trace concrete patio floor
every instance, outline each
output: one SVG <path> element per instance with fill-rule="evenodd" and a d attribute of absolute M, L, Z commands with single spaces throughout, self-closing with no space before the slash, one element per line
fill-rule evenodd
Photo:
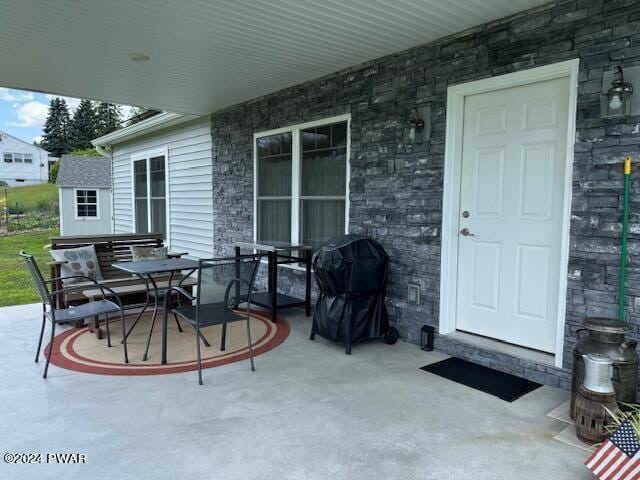
<path fill-rule="evenodd" d="M 0 443 L 3 453 L 85 453 L 87 465 L 0 465 L 0 479 L 166 479 L 385 479 L 592 479 L 582 464 L 588 453 L 552 439 L 565 425 L 545 415 L 568 398 L 567 392 L 544 386 L 511 404 L 419 370 L 422 365 L 446 358 L 444 354 L 422 352 L 417 346 L 401 342 L 391 347 L 377 341 L 354 347 L 353 355 L 345 356 L 343 348 L 321 339 L 309 342 L 310 321 L 297 310 L 283 315 L 291 325 L 291 334 L 283 345 L 256 358 L 256 372 L 250 372 L 248 361 L 204 370 L 204 386 L 198 386 L 195 372 L 158 376 L 123 377 L 80 374 L 51 366 L 48 380 L 41 379 L 44 362 L 33 364 L 38 328 L 39 305 L 0 308 Z"/>

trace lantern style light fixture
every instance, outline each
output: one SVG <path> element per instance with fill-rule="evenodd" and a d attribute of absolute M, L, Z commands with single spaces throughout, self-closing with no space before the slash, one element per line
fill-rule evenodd
<path fill-rule="evenodd" d="M 422 350 L 427 351 L 434 351 L 434 345 L 435 329 L 433 326 L 425 325 L 421 329 L 421 335 L 420 346 Z"/>
<path fill-rule="evenodd" d="M 422 143 L 422 133 L 425 127 L 425 123 L 423 119 L 419 117 L 418 110 L 415 108 L 411 108 L 409 114 L 408 122 L 410 127 L 408 136 L 410 143 Z"/>
<path fill-rule="evenodd" d="M 612 86 L 607 93 L 606 117 L 615 117 L 630 115 L 631 99 L 630 97 L 633 93 L 633 84 L 624 81 L 623 71 L 621 66 L 617 66 L 614 73 L 614 79 L 612 82 Z"/>

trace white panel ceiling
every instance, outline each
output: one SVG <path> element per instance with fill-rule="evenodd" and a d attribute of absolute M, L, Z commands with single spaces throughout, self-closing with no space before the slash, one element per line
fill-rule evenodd
<path fill-rule="evenodd" d="M 180 113 L 203 114 L 337 71 L 343 68 L 432 41 L 438 38 L 545 3 L 545 0 L 211 0 L 0 0 L 0 85 L 78 97 L 151 107 Z M 129 60 L 128 53 L 142 53 L 151 57 L 148 62 L 136 63 Z"/>

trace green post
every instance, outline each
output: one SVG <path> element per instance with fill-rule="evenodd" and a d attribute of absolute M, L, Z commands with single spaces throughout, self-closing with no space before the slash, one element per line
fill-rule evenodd
<path fill-rule="evenodd" d="M 631 174 L 631 157 L 627 156 L 624 161 L 624 196 L 623 207 L 622 230 L 621 256 L 620 265 L 619 301 L 618 304 L 618 314 L 619 320 L 624 321 L 624 308 L 625 298 L 624 300 L 626 277 L 627 249 L 628 223 L 629 213 L 630 178 Z"/>

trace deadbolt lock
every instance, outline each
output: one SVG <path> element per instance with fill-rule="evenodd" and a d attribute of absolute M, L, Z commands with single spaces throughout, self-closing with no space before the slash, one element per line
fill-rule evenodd
<path fill-rule="evenodd" d="M 466 210 L 462 212 L 463 219 L 464 218 L 469 218 L 470 214 L 468 210 L 467 212 Z"/>

